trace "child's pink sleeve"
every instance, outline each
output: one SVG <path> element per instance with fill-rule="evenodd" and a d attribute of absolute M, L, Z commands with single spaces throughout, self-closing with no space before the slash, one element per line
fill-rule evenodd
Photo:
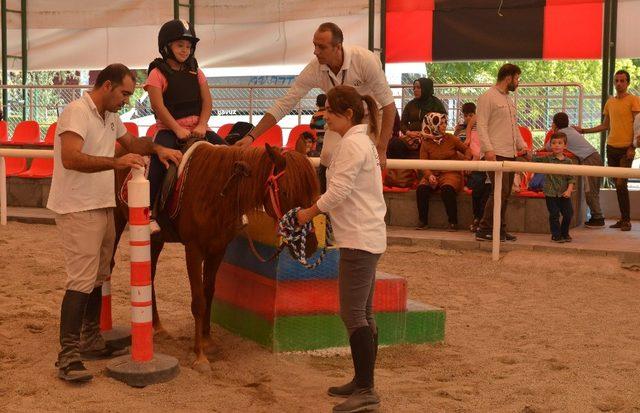
<path fill-rule="evenodd" d="M 203 84 L 207 84 L 207 80 L 202 70 L 198 68 L 198 83 L 202 85 Z"/>
<path fill-rule="evenodd" d="M 160 88 L 163 93 L 167 87 L 167 81 L 165 76 L 155 67 L 150 73 L 147 80 L 143 86 L 144 90 L 147 90 L 147 87 L 150 86 Z"/>

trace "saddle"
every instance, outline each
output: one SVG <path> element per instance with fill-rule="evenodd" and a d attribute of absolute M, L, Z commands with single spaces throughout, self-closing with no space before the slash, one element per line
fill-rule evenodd
<path fill-rule="evenodd" d="M 209 143 L 203 138 L 191 138 L 187 140 L 179 142 L 179 149 L 184 156 L 182 164 L 179 166 L 172 164 L 168 168 L 162 183 L 161 189 L 153 203 L 152 214 L 162 228 L 162 237 L 165 242 L 182 242 L 174 223 L 174 219 L 177 215 L 180 209 L 181 193 L 180 189 L 184 183 L 185 179 L 191 152 L 189 151 L 196 143 L 205 144 Z"/>

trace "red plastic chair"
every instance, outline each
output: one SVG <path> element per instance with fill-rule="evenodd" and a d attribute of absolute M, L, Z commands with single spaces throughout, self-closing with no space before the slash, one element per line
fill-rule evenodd
<path fill-rule="evenodd" d="M 8 142 L 8 131 L 7 122 L 5 121 L 0 121 L 0 144 L 4 144 Z"/>
<path fill-rule="evenodd" d="M 518 126 L 521 134 L 529 150 L 533 150 L 533 139 L 532 132 L 527 128 L 523 126 Z"/>
<path fill-rule="evenodd" d="M 18 124 L 15 129 L 11 139 L 7 144 L 14 145 L 38 145 L 40 142 L 40 130 L 38 122 L 30 120 L 26 121 L 23 121 Z"/>
<path fill-rule="evenodd" d="M 26 158 L 5 157 L 6 176 L 14 176 L 26 170 L 27 166 Z"/>
<path fill-rule="evenodd" d="M 55 121 L 54 123 L 49 126 L 46 133 L 44 140 L 44 141 L 40 142 L 39 145 L 46 146 L 53 146 L 56 132 L 57 124 Z"/>
<path fill-rule="evenodd" d="M 54 163 L 53 159 L 49 158 L 34 158 L 29 169 L 23 172 L 17 174 L 16 176 L 24 178 L 48 178 L 52 176 L 53 172 L 53 167 Z"/>
<path fill-rule="evenodd" d="M 300 136 L 303 132 L 307 132 L 311 133 L 314 137 L 314 139 L 317 137 L 316 130 L 312 129 L 309 125 L 298 125 L 292 128 L 288 136 L 286 147 L 287 149 L 294 150 L 297 142 Z"/>
<path fill-rule="evenodd" d="M 547 143 L 549 142 L 551 137 L 554 133 L 554 131 L 553 130 L 549 130 L 545 136 L 545 138 L 543 147 L 546 147 Z"/>
<path fill-rule="evenodd" d="M 124 125 L 129 133 L 135 137 L 139 137 L 139 132 L 138 125 L 132 122 L 124 122 Z"/>
<path fill-rule="evenodd" d="M 218 129 L 217 133 L 220 137 L 225 138 L 227 137 L 233 126 L 233 124 L 224 124 Z"/>
<path fill-rule="evenodd" d="M 279 125 L 275 125 L 258 137 L 256 139 L 250 146 L 263 146 L 267 143 L 272 146 L 282 147 L 282 130 Z"/>
<path fill-rule="evenodd" d="M 152 124 L 147 130 L 145 136 L 151 137 L 153 139 L 158 131 L 159 130 L 157 124 Z"/>

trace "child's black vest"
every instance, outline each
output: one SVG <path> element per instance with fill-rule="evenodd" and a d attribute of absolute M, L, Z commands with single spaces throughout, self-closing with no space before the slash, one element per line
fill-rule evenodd
<path fill-rule="evenodd" d="M 149 74 L 153 68 L 157 68 L 166 77 L 168 85 L 166 90 L 163 93 L 163 102 L 165 106 L 174 119 L 178 119 L 194 115 L 199 116 L 202 109 L 202 101 L 198 79 L 197 70 L 191 71 L 184 70 L 178 71 L 171 69 L 167 63 L 161 59 L 156 59 L 149 65 Z"/>

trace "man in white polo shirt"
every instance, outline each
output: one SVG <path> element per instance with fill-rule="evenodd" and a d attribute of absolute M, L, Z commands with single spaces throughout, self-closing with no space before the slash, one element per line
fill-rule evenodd
<path fill-rule="evenodd" d="M 181 152 L 155 145 L 149 138 L 137 138 L 128 133 L 117 113 L 127 102 L 135 89 L 135 78 L 131 71 L 123 64 L 111 64 L 100 72 L 93 89 L 68 105 L 58 119 L 54 148 L 54 171 L 47 207 L 56 213 L 56 224 L 61 235 L 67 275 L 65 295 L 61 306 L 60 337 L 61 350 L 56 364 L 59 370 L 58 376 L 65 381 L 87 381 L 93 377 L 82 364 L 82 358 L 103 358 L 113 356 L 116 349 L 106 346 L 99 332 L 102 283 L 110 271 L 110 262 L 114 246 L 115 234 L 113 211 L 115 206 L 114 169 L 123 169 L 131 167 L 144 167 L 145 162 L 142 156 L 154 153 L 166 164 L 180 162 Z M 114 158 L 116 139 L 129 153 L 118 158 Z"/>
<path fill-rule="evenodd" d="M 337 25 L 329 22 L 321 24 L 315 32 L 313 39 L 315 59 L 310 62 L 297 77 L 285 96 L 277 100 L 260 121 L 254 130 L 239 142 L 239 145 L 246 145 L 265 132 L 290 112 L 297 103 L 313 88 L 318 88 L 326 92 L 338 85 L 351 85 L 362 95 L 371 95 L 382 110 L 382 120 L 379 135 L 375 140 L 382 167 L 386 166 L 386 151 L 388 142 L 391 136 L 396 113 L 396 109 L 392 92 L 386 80 L 379 58 L 369 50 L 356 46 L 343 45 L 343 32 Z M 321 163 L 325 168 L 329 166 L 333 150 L 340 138 L 335 132 L 326 131 L 321 156 Z"/>

